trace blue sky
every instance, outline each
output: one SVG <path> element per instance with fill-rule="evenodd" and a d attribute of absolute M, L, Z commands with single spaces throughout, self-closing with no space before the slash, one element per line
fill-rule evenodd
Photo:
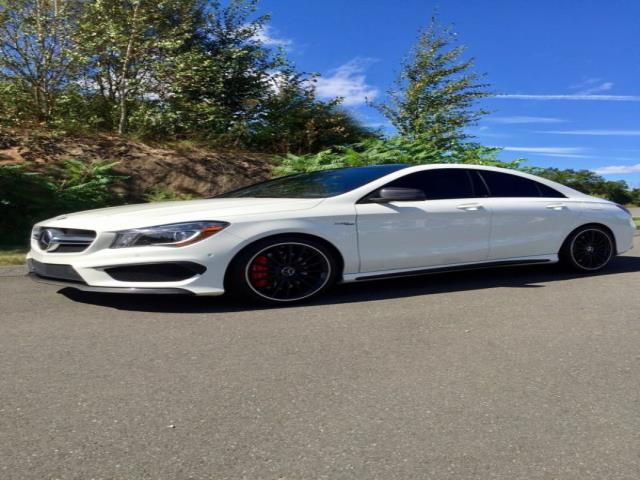
<path fill-rule="evenodd" d="M 301 70 L 323 74 L 317 89 L 322 96 L 341 95 L 366 125 L 383 126 L 384 119 L 364 103 L 366 99 L 381 100 L 395 78 L 401 60 L 415 42 L 419 29 L 427 25 L 433 12 L 438 11 L 441 22 L 451 24 L 476 61 L 476 71 L 484 73 L 499 97 L 485 100 L 482 105 L 493 112 L 471 131 L 484 144 L 504 147 L 503 159 L 526 157 L 532 165 L 593 169 L 611 179 L 625 179 L 633 186 L 640 186 L 640 0 L 442 0 L 438 2 L 414 0 L 262 0 L 261 11 L 272 13 L 272 21 L 264 36 L 268 43 L 286 47 L 292 59 Z"/>

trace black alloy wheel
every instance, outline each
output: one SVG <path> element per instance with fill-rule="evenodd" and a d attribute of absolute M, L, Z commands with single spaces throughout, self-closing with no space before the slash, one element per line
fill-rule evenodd
<path fill-rule="evenodd" d="M 603 268 L 611 261 L 615 254 L 615 249 L 614 242 L 610 234 L 602 228 L 597 226 L 586 226 L 576 231 L 569 237 L 564 254 L 564 261 L 576 270 L 584 272 L 594 272 Z"/>
<path fill-rule="evenodd" d="M 334 283 L 337 273 L 337 267 L 330 251 L 323 245 L 310 240 L 290 238 L 292 239 L 277 239 L 257 244 L 242 253 L 232 267 L 229 285 L 231 291 L 236 297 L 249 298 L 265 303 L 290 303 L 308 299 L 318 294 Z"/>

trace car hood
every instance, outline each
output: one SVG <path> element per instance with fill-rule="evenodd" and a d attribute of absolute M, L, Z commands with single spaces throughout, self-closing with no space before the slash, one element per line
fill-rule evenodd
<path fill-rule="evenodd" d="M 267 198 L 215 198 L 201 200 L 164 202 L 130 205 L 85 211 L 62 215 L 41 222 L 37 225 L 64 228 L 90 229 L 100 231 L 105 231 L 144 227 L 165 224 L 203 220 L 211 220 L 230 221 L 238 217 L 249 215 L 272 214 L 278 212 L 283 212 L 309 209 L 321 203 L 323 199 Z"/>

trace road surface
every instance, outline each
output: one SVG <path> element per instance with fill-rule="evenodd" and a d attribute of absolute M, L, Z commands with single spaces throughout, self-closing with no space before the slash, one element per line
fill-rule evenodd
<path fill-rule="evenodd" d="M 0 270 L 0 479 L 509 479 L 640 479 L 640 241 L 634 252 L 618 259 L 607 272 L 593 276 L 574 276 L 550 266 L 452 274 L 338 287 L 320 303 L 292 308 L 256 309 L 219 299 L 88 295 L 33 283 L 23 276 L 21 267 Z"/>

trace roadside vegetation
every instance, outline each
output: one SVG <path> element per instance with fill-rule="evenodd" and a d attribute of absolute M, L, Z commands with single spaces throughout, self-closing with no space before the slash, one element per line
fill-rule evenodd
<path fill-rule="evenodd" d="M 478 100 L 492 95 L 484 76 L 474 72 L 474 63 L 451 30 L 432 19 L 401 66 L 398 78 L 384 101 L 372 105 L 387 118 L 397 132 L 390 136 L 364 126 L 343 104 L 342 98 L 320 99 L 316 91 L 317 73 L 299 71 L 288 57 L 286 48 L 267 41 L 270 17 L 259 12 L 258 0 L 164 0 L 157 2 L 142 0 L 0 0 L 0 228 L 4 242 L 25 245 L 32 223 L 61 213 L 121 204 L 125 202 L 178 200 L 213 194 L 244 182 L 326 168 L 389 163 L 472 163 L 522 169 L 563 183 L 573 188 L 624 204 L 640 204 L 640 189 L 631 190 L 624 182 L 610 181 L 588 170 L 538 169 L 521 158 L 508 162 L 498 160 L 500 149 L 483 146 L 469 137 L 467 128 L 489 113 L 478 107 Z M 110 143 L 103 155 L 90 144 L 72 155 L 60 145 L 82 136 L 85 143 Z M 160 164 L 164 154 L 163 174 L 149 180 L 148 164 Z M 195 176 L 214 188 L 193 187 Z M 18 132 L 29 132 L 27 141 L 17 142 Z"/>
<path fill-rule="evenodd" d="M 25 247 L 20 247 L 0 246 L 0 266 L 21 265 L 25 263 L 25 258 L 27 251 Z"/>

